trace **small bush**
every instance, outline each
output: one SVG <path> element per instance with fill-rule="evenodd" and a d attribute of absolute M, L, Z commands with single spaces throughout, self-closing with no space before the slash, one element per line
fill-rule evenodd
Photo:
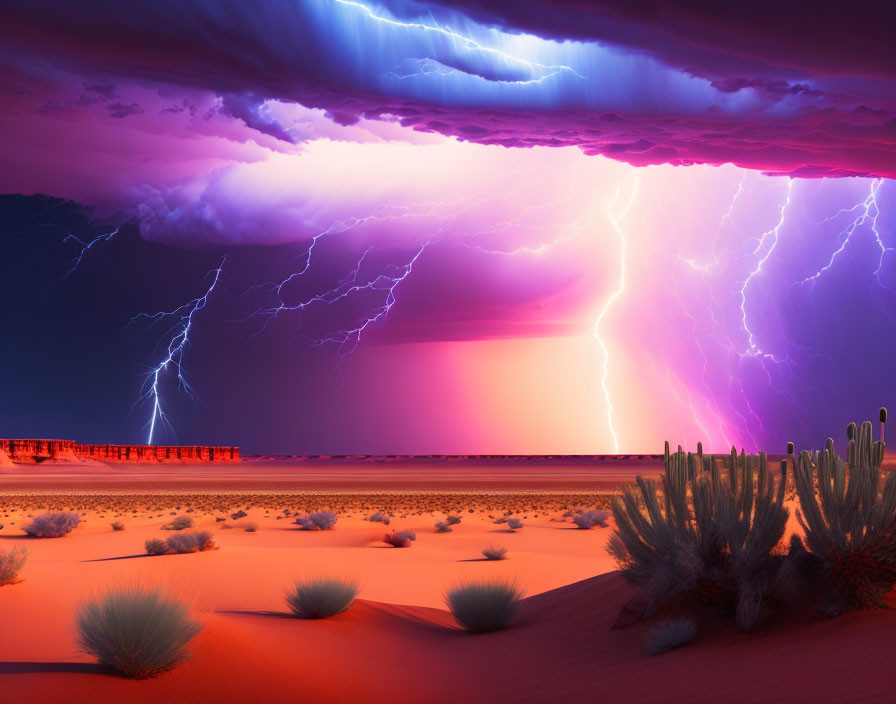
<path fill-rule="evenodd" d="M 185 647 L 203 626 L 191 617 L 188 606 L 168 595 L 160 588 L 118 587 L 110 590 L 103 595 L 91 597 L 80 606 L 76 614 L 77 642 L 82 650 L 95 658 L 99 664 L 122 676 L 137 679 L 152 677 L 176 667 L 189 657 Z"/>
<path fill-rule="evenodd" d="M 594 526 L 607 527 L 607 521 L 611 514 L 608 510 L 595 509 L 581 513 L 572 517 L 572 522 L 580 529 L 592 529 Z"/>
<path fill-rule="evenodd" d="M 194 527 L 194 522 L 192 517 L 184 515 L 180 516 L 177 516 L 168 523 L 161 526 L 165 530 L 172 530 L 179 531 Z"/>
<path fill-rule="evenodd" d="M 683 646 L 693 642 L 696 636 L 697 629 L 695 621 L 690 618 L 680 618 L 663 621 L 648 631 L 645 640 L 645 647 L 649 655 L 657 655 Z"/>
<path fill-rule="evenodd" d="M 254 521 L 246 521 L 239 525 L 246 532 L 257 532 L 260 526 L 260 524 Z"/>
<path fill-rule="evenodd" d="M 369 517 L 367 519 L 368 521 L 373 522 L 380 522 L 386 525 L 390 524 L 390 517 L 381 511 L 377 511 Z"/>
<path fill-rule="evenodd" d="M 461 518 L 457 516 L 447 516 L 445 522 L 450 526 L 456 525 L 461 523 Z"/>
<path fill-rule="evenodd" d="M 508 527 L 512 533 L 517 530 L 523 528 L 523 523 L 521 519 L 515 518 L 508 518 L 506 522 Z"/>
<path fill-rule="evenodd" d="M 475 633 L 491 632 L 507 627 L 519 613 L 524 592 L 515 582 L 492 580 L 478 580 L 464 583 L 448 590 L 445 597 L 448 606 L 457 623 L 467 631 Z"/>
<path fill-rule="evenodd" d="M 172 535 L 167 541 L 168 548 L 172 551 L 179 554 L 211 550 L 215 548 L 215 544 L 213 540 L 213 534 L 208 531 L 193 531 Z"/>
<path fill-rule="evenodd" d="M 481 551 L 487 560 L 503 560 L 507 552 L 507 548 L 503 547 L 491 546 Z"/>
<path fill-rule="evenodd" d="M 352 605 L 359 590 L 359 584 L 354 581 L 337 578 L 312 578 L 304 581 L 300 580 L 287 592 L 286 599 L 288 605 L 293 614 L 297 617 L 305 619 L 319 619 L 331 617 L 348 610 Z"/>
<path fill-rule="evenodd" d="M 123 522 L 117 521 L 111 524 L 112 529 L 115 531 L 121 531 L 125 529 L 125 525 Z"/>
<path fill-rule="evenodd" d="M 80 524 L 80 517 L 77 513 L 63 512 L 50 512 L 34 517 L 31 522 L 22 527 L 23 532 L 32 537 L 49 538 L 63 537 Z"/>
<path fill-rule="evenodd" d="M 436 532 L 443 533 L 452 532 L 452 529 L 447 521 L 440 521 L 435 523 Z"/>
<path fill-rule="evenodd" d="M 416 541 L 416 535 L 414 532 L 405 530 L 385 535 L 384 542 L 397 548 L 406 548 L 412 546 L 412 541 Z"/>
<path fill-rule="evenodd" d="M 13 548 L 8 551 L 0 551 L 0 586 L 14 584 L 20 581 L 18 574 L 27 562 L 29 551 L 25 548 Z"/>
<path fill-rule="evenodd" d="M 158 538 L 145 540 L 145 549 L 148 555 L 163 555 L 168 553 L 169 549 L 166 541 Z"/>
<path fill-rule="evenodd" d="M 329 530 L 334 527 L 338 519 L 337 514 L 331 511 L 324 510 L 309 515 L 296 518 L 295 523 L 300 526 L 302 530 Z"/>

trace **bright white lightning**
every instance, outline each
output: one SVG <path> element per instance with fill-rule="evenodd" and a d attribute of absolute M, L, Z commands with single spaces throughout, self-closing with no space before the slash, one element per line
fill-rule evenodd
<path fill-rule="evenodd" d="M 197 313 L 205 308 L 209 298 L 220 280 L 224 262 L 223 258 L 218 267 L 211 272 L 212 280 L 204 294 L 171 311 L 148 314 L 138 314 L 132 321 L 142 318 L 152 320 L 153 324 L 163 319 L 176 318 L 176 322 L 169 331 L 172 335 L 167 345 L 165 357 L 148 373 L 143 392 L 139 400 L 151 400 L 152 413 L 148 426 L 147 444 L 152 445 L 157 423 L 164 423 L 170 427 L 162 406 L 161 399 L 160 381 L 164 373 L 170 366 L 176 370 L 179 385 L 188 393 L 192 393 L 183 373 L 183 359 L 189 344 L 189 336 Z"/>
<path fill-rule="evenodd" d="M 615 429 L 613 419 L 613 406 L 609 386 L 609 351 L 604 340 L 601 335 L 601 326 L 610 309 L 623 294 L 626 283 L 626 269 L 627 239 L 620 225 L 621 221 L 629 212 L 636 198 L 638 187 L 638 176 L 636 171 L 629 196 L 622 209 L 617 212 L 615 209 L 622 195 L 622 183 L 618 186 L 614 197 L 607 206 L 607 215 L 618 237 L 620 246 L 619 265 L 619 282 L 617 287 L 607 299 L 596 320 L 594 328 L 594 335 L 600 345 L 603 355 L 601 383 L 606 402 L 609 429 L 613 439 L 614 447 L 614 452 L 618 453 L 620 449 L 618 436 Z"/>
<path fill-rule="evenodd" d="M 747 341 L 748 347 L 744 354 L 748 356 L 770 358 L 774 361 L 778 361 L 773 356 L 762 351 L 757 344 L 754 333 L 749 326 L 746 308 L 747 289 L 754 278 L 762 272 L 763 265 L 767 262 L 774 250 L 779 240 L 780 231 L 785 222 L 787 209 L 791 202 L 793 183 L 793 179 L 788 179 L 786 198 L 780 210 L 778 222 L 773 228 L 762 235 L 752 253 L 760 255 L 755 266 L 742 283 L 740 288 L 737 292 L 740 296 L 741 325 L 748 337 Z"/>
<path fill-rule="evenodd" d="M 461 42 L 466 49 L 493 55 L 507 61 L 519 64 L 531 69 L 536 69 L 549 72 L 548 74 L 537 79 L 532 79 L 524 81 L 500 81 L 502 82 L 526 84 L 540 82 L 555 75 L 560 72 L 568 72 L 580 78 L 585 78 L 569 65 L 547 65 L 507 53 L 496 48 L 487 46 L 470 37 L 457 32 L 448 27 L 442 27 L 435 23 L 431 25 L 418 22 L 405 22 L 378 14 L 368 6 L 355 0 L 332 0 L 338 4 L 358 9 L 372 19 L 378 22 L 392 26 L 408 29 L 412 29 L 435 33 L 448 38 Z M 423 73 L 434 73 L 430 70 Z M 425 58 L 418 61 L 426 62 Z"/>
<path fill-rule="evenodd" d="M 794 285 L 801 285 L 809 283 L 814 285 L 821 276 L 832 268 L 839 256 L 844 252 L 856 230 L 867 223 L 881 254 L 878 266 L 873 273 L 878 280 L 886 252 L 894 249 L 886 246 L 882 239 L 877 223 L 880 215 L 880 211 L 877 199 L 878 193 L 883 183 L 883 179 L 876 179 L 871 182 L 868 196 L 862 201 L 847 209 L 841 209 L 834 215 L 822 222 L 829 222 L 844 214 L 860 211 L 853 221 L 839 234 L 843 238 L 840 245 L 831 255 L 827 263 L 817 271 Z"/>

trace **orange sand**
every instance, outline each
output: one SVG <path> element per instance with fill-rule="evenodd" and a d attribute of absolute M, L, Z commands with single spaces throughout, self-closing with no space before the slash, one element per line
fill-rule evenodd
<path fill-rule="evenodd" d="M 807 608 L 794 610 L 755 634 L 739 634 L 731 622 L 703 616 L 697 644 L 655 658 L 646 657 L 642 642 L 650 622 L 619 631 L 610 628 L 629 592 L 604 549 L 612 528 L 582 531 L 558 520 L 559 510 L 523 520 L 526 527 L 515 533 L 492 523 L 484 513 L 461 513 L 463 522 L 448 534 L 435 534 L 433 524 L 442 514 L 394 518 L 389 528 L 362 520 L 367 511 L 341 516 L 334 531 L 305 532 L 256 508 L 248 516 L 262 525 L 257 533 L 223 529 L 211 513 L 193 513 L 198 527 L 213 529 L 220 549 L 206 553 L 145 557 L 144 539 L 169 535 L 160 528 L 170 517 L 168 509 L 134 519 L 89 511 L 84 524 L 61 539 L 26 539 L 20 529 L 24 516 L 18 511 L 0 512 L 0 549 L 26 545 L 32 552 L 21 583 L 0 588 L 0 701 L 77 703 L 270 701 L 275 702 L 525 702 L 608 701 L 631 702 L 892 702 L 892 649 L 896 612 L 857 613 L 826 621 Z M 104 674 L 74 647 L 73 611 L 83 596 L 121 580 L 166 583 L 193 601 L 208 623 L 193 644 L 194 659 L 155 680 L 133 682 Z M 462 577 L 499 575 L 516 578 L 530 593 L 518 623 L 504 632 L 474 636 L 458 630 L 443 607 L 442 591 Z M 284 617 L 283 590 L 297 577 L 321 574 L 357 577 L 362 583 L 361 598 L 349 612 L 325 621 L 303 621 Z M 418 539 L 411 549 L 392 549 L 380 542 L 385 530 L 416 530 Z M 509 559 L 498 562 L 481 561 L 480 549 L 492 544 L 507 546 Z M 125 531 L 111 531 L 111 521 L 123 520 Z"/>

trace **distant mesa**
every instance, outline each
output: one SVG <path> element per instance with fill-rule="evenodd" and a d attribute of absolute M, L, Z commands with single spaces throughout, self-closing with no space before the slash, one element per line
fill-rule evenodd
<path fill-rule="evenodd" d="M 240 462 L 239 447 L 90 444 L 82 444 L 67 440 L 29 439 L 0 439 L 0 467 L 15 464 L 38 464 L 46 462 L 56 464 L 84 464 L 93 462 L 112 463 L 201 463 Z"/>

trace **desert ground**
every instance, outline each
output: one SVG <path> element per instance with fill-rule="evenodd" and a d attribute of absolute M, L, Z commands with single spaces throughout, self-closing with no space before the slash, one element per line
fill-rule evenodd
<path fill-rule="evenodd" d="M 893 700 L 896 612 L 857 612 L 826 620 L 809 607 L 791 609 L 754 634 L 739 633 L 732 623 L 709 613 L 696 613 L 700 630 L 695 644 L 655 657 L 645 655 L 644 638 L 650 619 L 621 630 L 611 628 L 630 592 L 605 549 L 614 525 L 579 531 L 569 520 L 568 509 L 606 507 L 618 487 L 638 474 L 660 473 L 662 461 L 630 459 L 589 468 L 566 468 L 553 475 L 545 467 L 453 468 L 427 476 L 411 467 L 342 468 L 328 474 L 320 467 L 299 468 L 282 463 L 245 463 L 235 467 L 16 467 L 0 475 L 0 551 L 21 545 L 31 552 L 20 583 L 0 587 L 0 694 L 5 702 L 216 702 L 252 699 L 282 702 L 490 702 L 500 699 L 534 703 L 603 698 L 628 702 L 881 702 Z M 192 658 L 176 669 L 151 680 L 132 681 L 106 674 L 75 646 L 74 610 L 85 597 L 121 583 L 163 584 L 191 602 L 206 626 L 191 644 Z M 444 605 L 444 591 L 465 578 L 496 575 L 515 579 L 528 593 L 520 615 L 510 628 L 495 633 L 469 634 L 458 628 Z M 283 592 L 296 578 L 321 575 L 353 577 L 362 584 L 359 599 L 348 612 L 318 622 L 288 617 Z M 198 528 L 212 530 L 218 549 L 190 554 L 146 556 L 144 540 L 168 535 L 161 527 L 175 515 L 190 515 Z M 81 525 L 63 538 L 27 538 L 20 528 L 25 520 L 45 510 L 72 510 L 82 515 Z M 294 515 L 324 507 L 340 514 L 333 531 L 301 531 L 293 523 Z M 395 549 L 382 542 L 386 530 L 413 530 L 418 537 L 410 549 Z M 506 560 L 485 561 L 480 552 L 491 544 L 508 548 Z M 437 533 L 433 524 L 450 514 L 462 518 L 450 533 Z M 517 532 L 493 521 L 509 513 L 525 524 Z M 393 514 L 388 527 L 364 519 L 378 509 Z M 243 530 L 251 521 L 259 525 L 255 533 Z"/>

